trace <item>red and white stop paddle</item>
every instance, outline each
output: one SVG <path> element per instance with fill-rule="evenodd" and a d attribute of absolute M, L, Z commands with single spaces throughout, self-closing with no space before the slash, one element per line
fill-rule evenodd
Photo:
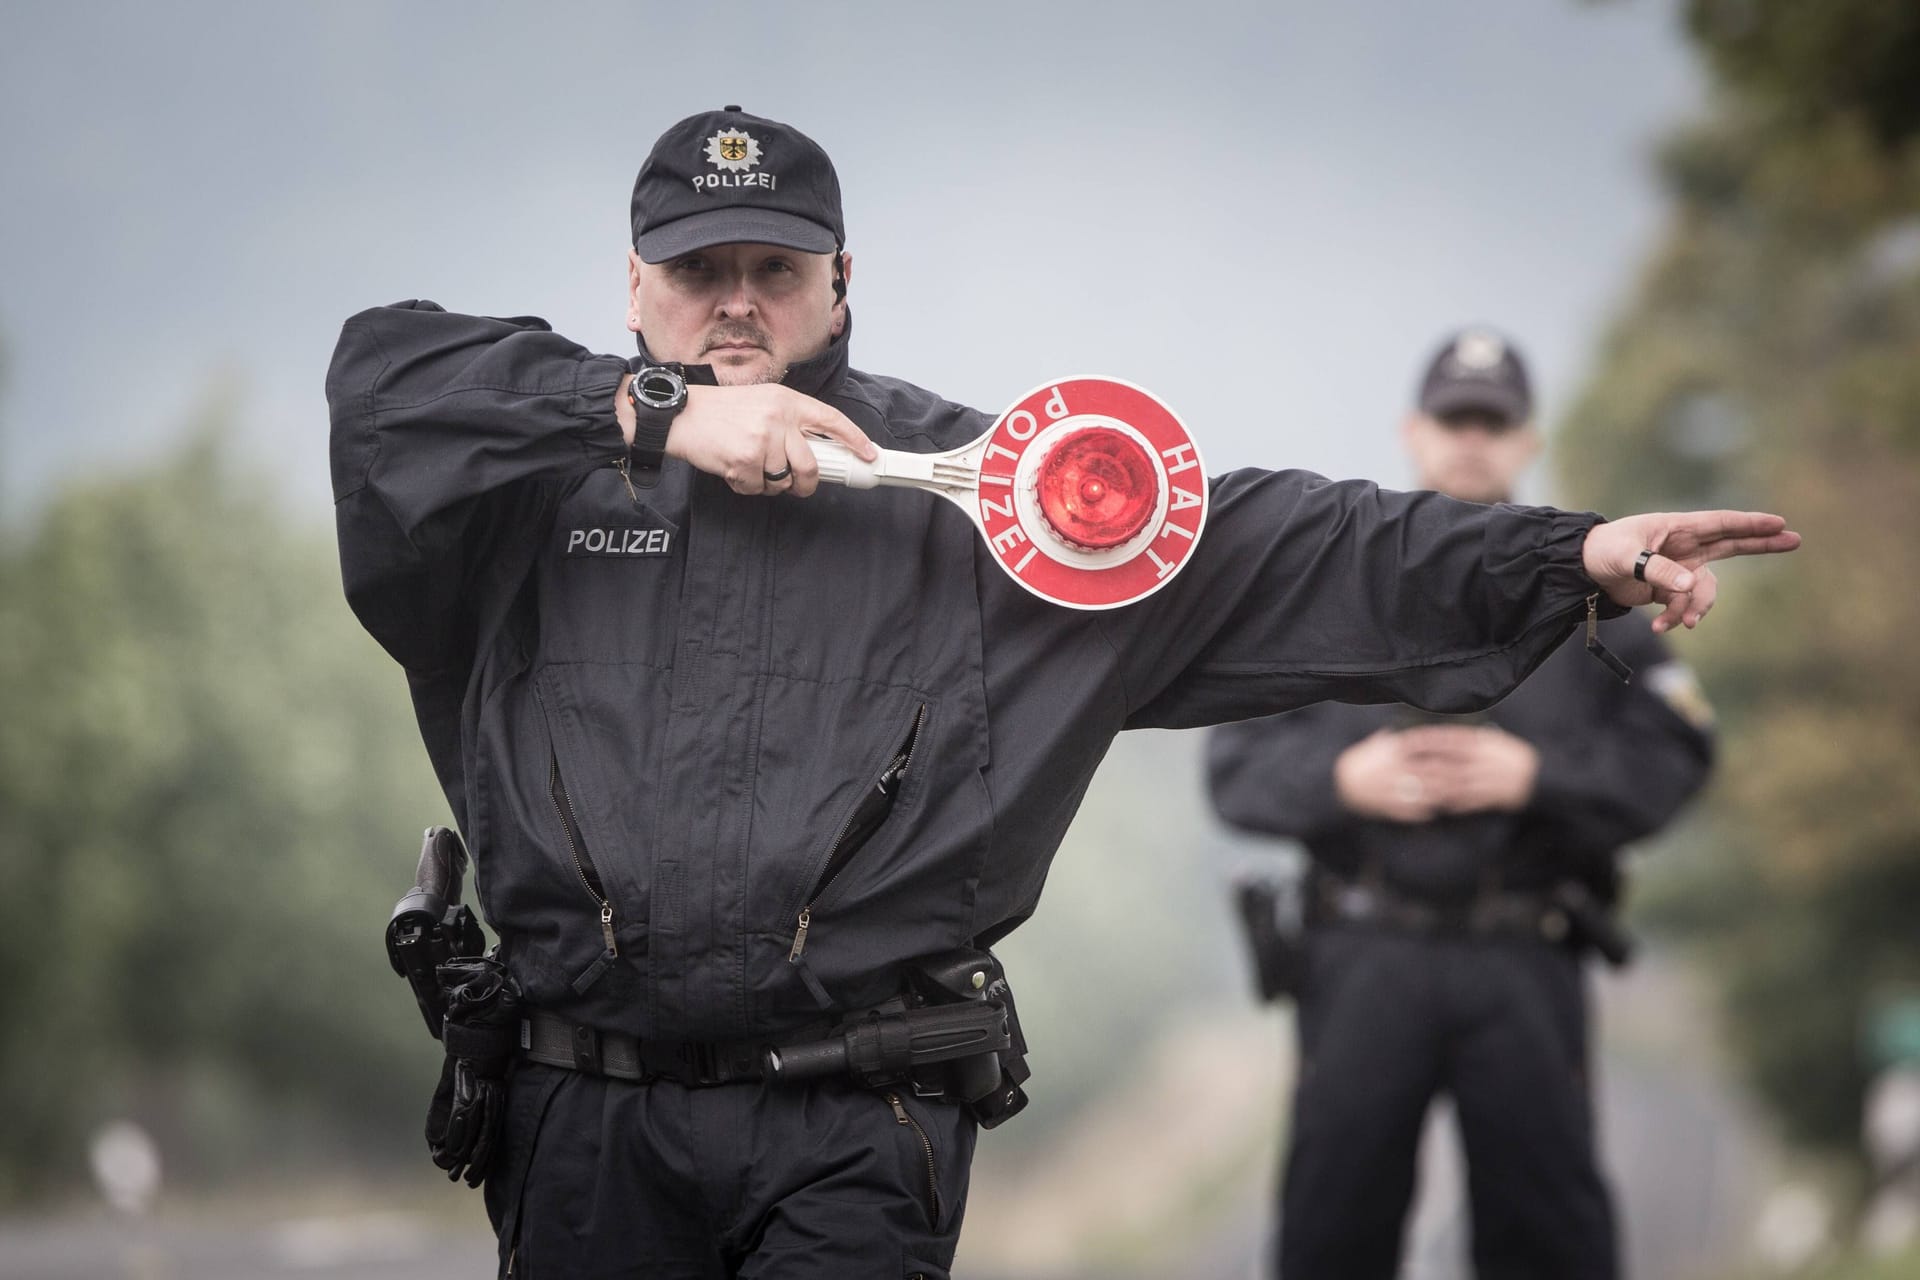
<path fill-rule="evenodd" d="M 1135 384 L 1106 377 L 1080 376 L 1043 383 L 1007 408 L 987 433 L 967 445 L 941 453 L 921 454 L 882 449 L 871 464 L 831 440 L 809 440 L 823 480 L 861 489 L 884 485 L 925 489 L 954 501 L 975 523 L 1004 569 L 1028 591 L 1062 606 L 1096 611 L 1133 603 L 1164 587 L 1187 562 L 1202 532 L 1208 509 L 1208 486 L 1197 446 L 1183 423 L 1163 402 Z"/>

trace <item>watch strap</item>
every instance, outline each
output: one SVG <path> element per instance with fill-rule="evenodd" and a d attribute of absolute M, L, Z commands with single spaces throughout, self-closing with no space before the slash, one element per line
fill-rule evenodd
<path fill-rule="evenodd" d="M 629 468 L 641 471 L 657 471 L 663 463 L 672 422 L 684 406 L 685 400 L 684 376 L 676 365 L 650 365 L 637 370 L 628 388 L 628 399 L 635 412 L 636 425 L 628 453 Z M 664 369 L 682 384 L 673 404 L 664 406 L 653 403 L 639 393 L 643 375 Z"/>

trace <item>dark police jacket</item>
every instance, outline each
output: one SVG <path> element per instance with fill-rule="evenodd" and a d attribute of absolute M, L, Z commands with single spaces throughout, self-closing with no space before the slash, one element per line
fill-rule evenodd
<path fill-rule="evenodd" d="M 328 374 L 337 529 L 347 598 L 363 623 L 407 672 L 426 745 L 475 859 L 480 903 L 532 1005 L 648 1037 L 710 1039 L 767 1034 L 893 995 L 900 962 L 968 942 L 991 944 L 1032 913 L 1055 850 L 1114 734 L 1127 727 L 1204 725 L 1339 698 L 1465 711 L 1496 700 L 1557 648 L 1593 590 L 1579 557 L 1595 515 L 1472 505 L 1292 472 L 1238 472 L 1212 480 L 1210 525 L 1181 575 L 1149 600 L 1114 612 L 1078 612 L 1039 601 L 1007 578 L 962 512 L 924 492 L 823 488 L 810 499 L 744 497 L 676 459 L 630 497 L 612 396 L 629 360 L 587 352 L 535 319 L 482 319 L 411 301 L 349 318 Z M 845 338 L 786 380 L 841 410 L 883 447 L 927 453 L 972 441 L 992 418 L 899 381 L 849 370 Z M 849 858 L 841 842 L 862 799 L 890 769 L 898 774 L 890 816 Z"/>
<path fill-rule="evenodd" d="M 1444 905 L 1465 902 L 1481 887 L 1533 892 L 1572 879 L 1611 899 L 1620 847 L 1660 829 L 1705 782 L 1712 761 L 1709 712 L 1688 669 L 1674 661 L 1643 615 L 1630 615 L 1601 623 L 1601 639 L 1636 670 L 1624 685 L 1584 651 L 1584 630 L 1571 637 L 1517 690 L 1475 720 L 1489 722 L 1533 744 L 1540 757 L 1534 795 L 1523 811 L 1449 816 L 1418 825 L 1361 818 L 1340 805 L 1333 783 L 1334 762 L 1346 749 L 1377 730 L 1446 717 L 1423 716 L 1403 708 L 1323 705 L 1288 714 L 1219 727 L 1209 735 L 1207 759 L 1212 799 L 1219 816 L 1234 827 L 1302 840 L 1315 865 L 1347 881 L 1379 876 L 1386 886 L 1418 900 Z"/>

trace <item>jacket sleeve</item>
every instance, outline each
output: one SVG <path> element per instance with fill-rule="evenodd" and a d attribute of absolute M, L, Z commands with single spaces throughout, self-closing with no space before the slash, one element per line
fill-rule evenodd
<path fill-rule="evenodd" d="M 434 671 L 460 662 L 469 643 L 462 605 L 473 570 L 504 546 L 531 535 L 558 482 L 625 453 L 612 398 L 627 364 L 620 357 L 591 354 L 533 318 L 501 319 L 450 314 L 431 302 L 411 301 L 361 312 L 345 322 L 327 377 L 336 522 L 346 595 L 364 626 L 411 673 Z"/>
<path fill-rule="evenodd" d="M 1610 684 L 1610 702 L 1590 719 L 1565 725 L 1553 738 L 1535 741 L 1540 766 L 1528 812 L 1555 824 L 1570 845 L 1607 853 L 1660 829 L 1705 785 L 1715 753 L 1707 707 L 1688 668 L 1676 661 L 1644 617 L 1630 616 L 1605 629 L 1604 641 L 1636 669 L 1630 684 Z"/>
<path fill-rule="evenodd" d="M 1337 713 L 1345 709 L 1320 705 L 1282 715 L 1218 726 L 1208 733 L 1206 760 L 1210 796 L 1217 816 L 1230 827 L 1261 834 L 1309 841 L 1347 825 L 1352 817 L 1337 799 L 1333 776 L 1335 763 L 1343 752 L 1365 734 L 1364 727 Z"/>
<path fill-rule="evenodd" d="M 1581 566 L 1584 536 L 1602 517 L 1535 507 L 1469 504 L 1429 492 L 1392 492 L 1363 481 L 1334 482 L 1300 471 L 1225 474 L 1212 483 L 1208 524 L 1181 575 L 1145 602 L 1102 616 L 1126 683 L 1127 727 L 1188 727 L 1280 712 L 1322 700 L 1368 703 L 1398 701 L 1437 712 L 1477 711 L 1504 696 L 1554 650 L 1584 613 L 1584 598 L 1598 590 Z M 1620 612 L 1602 598 L 1603 617 Z"/>

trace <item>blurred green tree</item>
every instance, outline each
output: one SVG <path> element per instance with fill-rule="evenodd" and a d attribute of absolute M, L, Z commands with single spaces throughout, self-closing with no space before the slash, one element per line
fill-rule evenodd
<path fill-rule="evenodd" d="M 1559 437 L 1558 464 L 1570 499 L 1609 510 L 1729 504 L 1782 511 L 1808 537 L 1804 551 L 1782 563 L 1731 569 L 1739 583 L 1701 634 L 1682 645 L 1706 670 L 1726 731 L 1711 851 L 1668 886 L 1666 916 L 1706 941 L 1724 973 L 1730 1024 L 1757 1086 L 1796 1140 L 1845 1152 L 1854 1145 L 1868 1063 L 1860 1052 L 1861 1021 L 1876 992 L 1920 984 L 1920 668 L 1912 661 L 1920 614 L 1920 264 L 1920 6 L 1909 0 L 1693 0 L 1688 25 L 1720 88 L 1709 116 L 1668 141 L 1659 166 L 1675 210 L 1668 230 Z"/>
<path fill-rule="evenodd" d="M 419 1125 L 437 1061 L 400 982 L 385 967 L 380 938 L 386 915 L 413 868 L 409 836 L 446 810 L 413 730 L 402 678 L 344 608 L 329 539 L 288 521 L 271 485 L 224 462 L 227 410 L 215 405 L 183 446 L 150 467 L 74 482 L 0 552 L 0 1013 L 0 1203 L 79 1177 L 92 1124 L 129 1115 L 156 1132 L 171 1170 L 206 1176 L 277 1159 L 417 1150 Z"/>

